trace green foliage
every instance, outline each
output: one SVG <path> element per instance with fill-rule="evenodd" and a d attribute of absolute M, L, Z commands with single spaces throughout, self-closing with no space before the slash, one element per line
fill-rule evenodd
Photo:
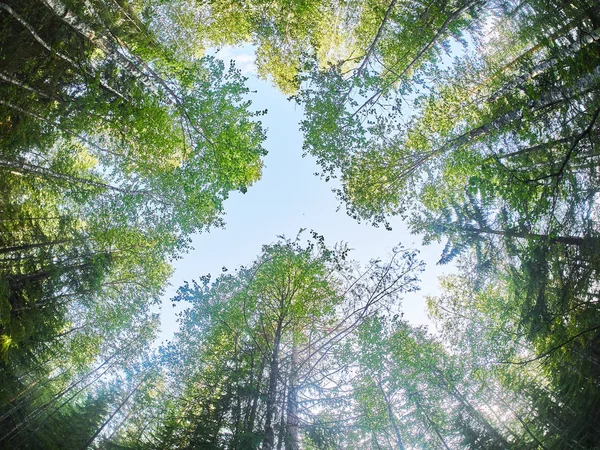
<path fill-rule="evenodd" d="M 363 321 L 377 312 L 398 306 L 398 294 L 414 289 L 421 266 L 414 253 L 400 249 L 388 264 L 375 263 L 361 272 L 347 257 L 346 247 L 328 248 L 323 239 L 315 233 L 305 246 L 298 240 L 284 240 L 263 247 L 263 251 L 250 266 L 222 274 L 212 282 L 209 276 L 180 288 L 175 300 L 190 303 L 190 308 L 182 313 L 180 330 L 171 344 L 163 350 L 164 363 L 174 401 L 163 405 L 164 410 L 160 418 L 152 423 L 152 431 L 143 432 L 144 442 L 151 443 L 151 436 L 160 436 L 160 448 L 257 448 L 281 442 L 291 447 L 305 441 L 315 448 L 333 448 L 343 437 L 327 425 L 326 417 L 314 414 L 299 405 L 308 402 L 316 408 L 330 406 L 327 372 L 334 374 L 344 370 L 338 357 L 338 350 Z M 314 424 L 306 429 L 296 428 L 299 419 Z M 129 436 L 125 435 L 118 442 L 129 443 Z"/>
<path fill-rule="evenodd" d="M 598 194 L 598 119 L 600 115 L 600 10 L 594 2 L 539 0 L 360 1 L 30 0 L 0 2 L 0 384 L 0 448 L 187 448 L 272 449 L 395 448 L 582 449 L 598 447 L 600 358 Z M 170 262 L 188 249 L 192 234 L 222 225 L 223 205 L 231 190 L 244 192 L 261 177 L 264 134 L 240 71 L 203 54 L 214 46 L 252 44 L 259 76 L 268 79 L 304 107 L 304 152 L 316 157 L 326 181 L 337 177 L 336 192 L 352 217 L 388 227 L 387 218 L 401 215 L 425 243 L 446 240 L 440 263 L 459 262 L 460 274 L 442 279 L 441 294 L 427 300 L 439 333 L 435 336 L 402 320 L 399 294 L 416 290 L 421 264 L 413 251 L 396 248 L 389 262 L 374 261 L 364 269 L 347 259 L 347 247 L 328 248 L 316 233 L 305 243 L 283 239 L 266 247 L 248 267 L 181 286 L 174 300 L 186 303 L 176 338 L 156 355 L 146 349 L 159 323 L 149 306 L 158 300 L 171 273 Z"/>
<path fill-rule="evenodd" d="M 124 363 L 133 353 L 118 341 L 136 339 L 138 350 L 152 339 L 157 319 L 150 311 L 150 305 L 157 302 L 171 273 L 170 261 L 189 248 L 189 234 L 222 224 L 223 203 L 233 189 L 244 191 L 261 176 L 264 133 L 251 108 L 244 79 L 238 70 L 210 57 L 191 62 L 180 58 L 160 42 L 131 5 L 120 1 L 0 1 L 0 193 L 0 373 L 3 386 L 0 445 L 4 448 L 76 448 L 89 445 L 121 409 L 111 407 L 123 399 L 117 395 L 122 386 L 99 387 L 120 374 L 107 348 L 121 348 Z M 94 370 L 104 358 L 111 363 L 101 376 Z M 70 434 L 64 426 L 72 421 Z"/>
<path fill-rule="evenodd" d="M 130 8 L 117 2 L 32 2 L 2 3 L 1 57 L 3 63 L 0 114 L 3 148 L 0 160 L 2 199 L 1 246 L 2 306 L 3 357 L 8 357 L 12 349 L 24 352 L 33 340 L 43 343 L 62 333 L 70 311 L 82 308 L 117 328 L 146 301 L 157 298 L 170 274 L 169 260 L 188 248 L 188 234 L 221 224 L 222 204 L 231 190 L 245 190 L 261 176 L 264 133 L 251 110 L 243 78 L 237 70 L 209 57 L 193 62 L 176 59 L 168 49 L 160 46 Z M 126 302 L 117 310 L 108 305 L 119 296 Z"/>
<path fill-rule="evenodd" d="M 490 357 L 535 369 L 547 379 L 547 392 L 529 400 L 524 392 L 523 409 L 514 413 L 515 423 L 506 425 L 523 446 L 591 448 L 597 445 L 597 433 L 586 426 L 583 416 L 597 406 L 597 363 L 598 205 L 597 161 L 599 100 L 598 7 L 591 2 L 523 2 L 518 4 L 491 1 L 472 4 L 458 14 L 460 6 L 443 3 L 450 8 L 420 15 L 438 31 L 432 41 L 419 41 L 423 35 L 416 33 L 413 39 L 397 40 L 397 47 L 383 45 L 387 33 L 403 30 L 392 26 L 394 6 L 373 51 L 381 54 L 377 65 L 359 64 L 355 70 L 345 71 L 335 66 L 324 71 L 308 65 L 307 86 L 295 97 L 307 108 L 302 127 L 305 134 L 305 151 L 317 157 L 326 177 L 340 177 L 338 194 L 352 216 L 387 226 L 387 218 L 396 214 L 408 219 L 412 232 L 423 235 L 425 243 L 447 241 L 439 263 L 448 263 L 461 256 L 468 258 L 468 278 L 445 281 L 453 302 L 434 312 L 447 330 L 449 341 L 478 346 L 465 356 L 483 366 Z M 499 440 L 486 427 L 463 414 L 454 420 L 463 436 L 462 445 L 490 448 Z M 382 396 L 377 405 L 376 384 L 364 396 L 366 408 L 377 412 L 375 423 L 387 423 Z M 467 49 L 463 55 L 453 43 L 455 60 L 442 63 L 444 49 L 457 35 L 462 32 Z M 536 423 L 532 417 L 543 417 L 550 408 L 555 416 L 574 414 L 561 425 Z M 565 405 L 577 397 L 570 413 L 556 411 L 550 397 Z M 527 401 L 541 402 L 537 413 L 526 409 Z M 497 383 L 498 373 L 492 372 L 486 382 Z M 567 391 L 572 398 L 557 400 Z M 517 388 L 510 395 L 520 397 Z"/>

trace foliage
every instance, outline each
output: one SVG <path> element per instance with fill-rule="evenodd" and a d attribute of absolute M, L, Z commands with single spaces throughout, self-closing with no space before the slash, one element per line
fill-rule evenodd
<path fill-rule="evenodd" d="M 212 283 L 209 276 L 180 288 L 176 300 L 189 302 L 191 306 L 181 317 L 181 328 L 172 344 L 164 349 L 163 356 L 174 400 L 164 413 L 169 419 L 155 421 L 153 435 L 159 435 L 160 448 L 256 448 L 260 445 L 264 448 L 295 448 L 306 439 L 321 446 L 332 439 L 325 428 L 318 429 L 318 418 L 311 412 L 330 403 L 328 391 L 336 390 L 331 377 L 343 370 L 336 355 L 337 349 L 364 321 L 378 312 L 398 307 L 400 293 L 414 290 L 421 264 L 414 253 L 400 249 L 389 263 L 374 262 L 365 270 L 360 270 L 346 258 L 348 251 L 344 247 L 328 248 L 320 237 L 316 236 L 303 247 L 299 241 L 284 240 L 264 247 L 262 253 L 251 265 L 220 276 Z M 305 438 L 303 423 L 314 421 Z M 125 435 L 122 442 L 129 442 Z"/>
<path fill-rule="evenodd" d="M 600 371 L 598 188 L 598 131 L 600 111 L 600 7 L 590 0 L 319 1 L 145 0 L 0 0 L 0 397 L 0 448 L 229 449 L 439 448 L 590 449 L 599 447 Z M 150 306 L 162 296 L 174 260 L 189 248 L 192 234 L 222 225 L 223 204 L 232 190 L 244 192 L 261 177 L 264 134 L 241 72 L 205 54 L 215 47 L 250 44 L 255 51 L 257 71 L 303 107 L 304 151 L 314 157 L 351 217 L 389 228 L 388 218 L 400 215 L 425 242 L 446 241 L 439 263 L 458 262 L 459 273 L 442 279 L 440 294 L 427 299 L 437 335 L 402 320 L 400 295 L 416 290 L 421 266 L 416 252 L 397 247 L 389 261 L 374 260 L 364 268 L 349 260 L 347 246 L 328 247 L 316 232 L 306 241 L 284 239 L 266 246 L 249 266 L 182 285 L 173 301 L 185 304 L 176 338 L 156 353 L 148 348 L 159 323 Z"/>
<path fill-rule="evenodd" d="M 153 339 L 157 319 L 149 308 L 159 300 L 171 272 L 170 262 L 189 248 L 190 234 L 222 225 L 223 204 L 232 190 L 244 191 L 261 176 L 264 133 L 252 109 L 244 79 L 238 70 L 210 57 L 192 62 L 179 58 L 161 44 L 130 3 L 118 1 L 9 0 L 0 2 L 0 212 L 0 369 L 3 388 L 0 444 L 5 448 L 81 448 L 112 415 L 122 388 L 113 382 L 123 368 L 113 365 L 96 377 L 95 371 L 116 341 L 136 339 L 121 355 L 123 365 L 132 356 L 131 345 L 140 350 Z M 62 428 L 52 434 L 55 424 L 72 422 L 73 434 Z"/>

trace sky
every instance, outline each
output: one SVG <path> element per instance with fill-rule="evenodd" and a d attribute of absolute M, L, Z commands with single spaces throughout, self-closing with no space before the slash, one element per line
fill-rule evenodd
<path fill-rule="evenodd" d="M 265 158 L 262 178 L 244 193 L 234 192 L 225 203 L 225 227 L 194 235 L 192 245 L 194 249 L 174 264 L 174 274 L 163 298 L 161 309 L 161 331 L 159 342 L 170 339 L 177 328 L 177 314 L 187 306 L 181 302 L 172 307 L 171 299 L 181 284 L 209 273 L 215 278 L 221 273 L 223 267 L 233 270 L 242 265 L 249 265 L 260 253 L 263 245 L 275 242 L 281 234 L 294 239 L 300 229 L 313 230 L 322 235 L 329 246 L 345 241 L 352 250 L 350 258 L 365 264 L 371 259 L 380 258 L 384 261 L 390 256 L 393 248 L 399 244 L 411 249 L 420 249 L 420 258 L 426 262 L 426 269 L 421 278 L 421 291 L 405 295 L 401 308 L 405 319 L 416 325 L 429 325 L 424 296 L 438 294 L 438 276 L 453 272 L 453 267 L 437 265 L 442 249 L 442 244 L 423 247 L 419 236 L 409 234 L 403 223 L 397 218 L 390 221 L 392 231 L 365 223 L 360 223 L 348 216 L 331 190 L 333 186 L 313 174 L 320 169 L 311 157 L 302 157 L 302 133 L 298 130 L 302 115 L 301 108 L 282 94 L 269 82 L 258 79 L 255 74 L 253 51 L 251 47 L 232 48 L 226 47 L 215 54 L 227 63 L 232 59 L 245 76 L 249 77 L 248 86 L 255 92 L 251 97 L 255 111 L 268 109 L 267 115 L 260 118 L 266 130 L 267 139 L 265 144 L 268 154 Z"/>

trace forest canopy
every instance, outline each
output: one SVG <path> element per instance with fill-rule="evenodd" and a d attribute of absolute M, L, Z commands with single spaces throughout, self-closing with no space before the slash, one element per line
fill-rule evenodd
<path fill-rule="evenodd" d="M 0 448 L 12 449 L 448 449 L 600 449 L 600 204 L 600 6 L 592 0 L 405 0 L 283 1 L 191 0 L 0 0 L 0 387 Z M 352 219 L 388 229 L 398 216 L 423 243 L 443 242 L 439 264 L 454 264 L 458 271 L 441 279 L 439 293 L 425 298 L 433 329 L 412 324 L 403 317 L 402 298 L 419 290 L 424 265 L 417 250 L 398 245 L 390 255 L 375 255 L 368 264 L 354 262 L 350 244 L 332 244 L 316 231 L 266 243 L 252 261 L 214 277 L 202 273 L 180 286 L 171 302 L 183 308 L 175 338 L 163 345 L 154 344 L 161 321 L 155 307 L 163 297 L 176 261 L 190 251 L 193 236 L 224 226 L 224 203 L 233 192 L 250 193 L 263 174 L 267 134 L 247 79 L 234 64 L 217 59 L 213 50 L 225 46 L 251 46 L 256 57 L 257 73 L 302 109 L 303 151 L 320 166 L 320 175 Z"/>

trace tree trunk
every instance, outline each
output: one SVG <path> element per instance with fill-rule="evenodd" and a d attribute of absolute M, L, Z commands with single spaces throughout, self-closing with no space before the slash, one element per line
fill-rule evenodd
<path fill-rule="evenodd" d="M 265 358 L 261 358 L 257 374 L 258 374 L 256 382 L 256 390 L 253 394 L 249 412 L 248 415 L 247 420 L 245 420 L 244 433 L 251 433 L 254 431 L 254 427 L 260 394 L 261 387 L 263 376 L 263 371 L 265 363 Z"/>
<path fill-rule="evenodd" d="M 281 403 L 280 412 L 280 416 L 278 428 L 278 432 L 276 450 L 282 450 L 284 442 L 286 438 L 286 414 L 283 412 L 286 410 L 287 392 L 287 382 L 283 387 L 280 397 Z"/>
<path fill-rule="evenodd" d="M 51 54 L 55 55 L 69 64 L 77 71 L 80 71 L 88 77 L 93 79 L 96 78 L 96 74 L 86 71 L 81 64 L 78 64 L 66 55 L 54 49 L 37 34 L 34 28 L 21 17 L 9 6 L 1 2 L 0 3 L 0 7 L 6 11 L 24 27 L 26 28 L 35 40 Z M 124 96 L 120 93 L 99 79 L 99 85 L 104 89 L 124 100 L 126 100 Z M 14 83 L 17 80 L 12 79 L 10 82 Z M 23 85 L 21 86 L 31 90 Z"/>
<path fill-rule="evenodd" d="M 46 178 L 54 179 L 73 184 L 84 185 L 108 190 L 126 194 L 134 194 L 138 191 L 132 191 L 89 179 L 86 179 L 71 175 L 56 172 L 50 169 L 23 161 L 11 161 L 0 159 L 0 166 L 20 173 L 26 173 Z"/>
<path fill-rule="evenodd" d="M 430 425 L 443 446 L 445 450 L 450 450 L 450 448 L 445 441 L 445 440 L 439 429 L 439 427 L 435 421 L 430 417 L 426 410 L 421 404 L 419 397 L 420 394 L 418 392 L 413 395 L 418 410 L 423 414 Z"/>
<path fill-rule="evenodd" d="M 279 377 L 279 351 L 283 325 L 283 317 L 279 317 L 277 326 L 274 338 L 273 347 L 271 358 L 269 374 L 269 387 L 267 395 L 265 422 L 265 438 L 263 444 L 263 450 L 273 450 L 274 448 L 275 440 L 274 431 L 272 423 L 276 407 L 277 389 L 277 385 Z"/>
<path fill-rule="evenodd" d="M 385 84 L 384 88 L 380 89 L 362 104 L 357 110 L 352 113 L 352 117 L 354 117 L 362 110 L 369 105 L 378 100 L 381 95 L 383 90 L 388 88 L 406 75 L 437 42 L 445 36 L 448 29 L 454 22 L 465 10 L 478 4 L 482 4 L 483 0 L 475 0 L 471 1 L 468 1 L 450 14 L 432 38 L 417 54 L 397 76 L 390 82 Z"/>
<path fill-rule="evenodd" d="M 298 375 L 299 357 L 296 343 L 293 342 L 292 347 L 290 372 L 288 380 L 287 411 L 287 417 L 285 441 L 285 450 L 299 450 L 299 428 L 298 405 Z"/>
<path fill-rule="evenodd" d="M 21 428 L 31 425 L 29 421 L 38 415 L 38 414 L 46 409 L 56 401 L 66 395 L 91 376 L 97 372 L 111 361 L 117 353 L 114 354 L 97 367 L 78 380 L 72 383 L 66 388 L 54 396 L 47 402 L 38 407 L 31 412 L 24 418 L 19 421 L 10 431 L 0 438 L 0 442 L 8 441 L 7 442 L 12 441 L 13 437 L 20 432 Z"/>
<path fill-rule="evenodd" d="M 25 251 L 37 248 L 41 248 L 46 247 L 68 243 L 72 243 L 81 242 L 81 240 L 67 239 L 61 239 L 47 242 L 31 244 L 25 244 L 14 246 L 8 247 L 4 247 L 0 248 L 0 254 L 3 254 L 20 251 Z"/>
<path fill-rule="evenodd" d="M 479 423 L 494 440 L 504 448 L 512 448 L 506 440 L 489 422 L 456 388 L 448 383 L 443 373 L 439 369 L 435 368 L 434 371 L 438 378 L 440 385 L 466 409 L 469 415 Z"/>
<path fill-rule="evenodd" d="M 495 158 L 499 160 L 516 157 L 535 152 L 542 150 L 552 149 L 562 144 L 573 142 L 577 135 L 573 135 L 568 137 L 542 143 L 537 145 L 524 148 L 518 150 L 513 152 L 495 155 Z"/>
<path fill-rule="evenodd" d="M 522 117 L 524 108 L 528 108 L 532 112 L 537 112 L 571 101 L 575 98 L 579 98 L 585 94 L 600 89 L 595 83 L 600 75 L 600 66 L 592 72 L 578 79 L 573 86 L 568 88 L 561 86 L 555 87 L 547 90 L 542 93 L 539 98 L 524 104 L 515 105 L 515 108 L 490 119 L 489 122 L 482 124 L 448 140 L 434 149 L 419 155 L 420 160 L 404 172 L 413 171 L 421 165 L 435 157 L 460 148 L 495 131 L 499 131 L 506 126 L 518 120 Z"/>
<path fill-rule="evenodd" d="M 80 447 L 80 450 L 85 450 L 92 444 L 95 439 L 110 422 L 119 411 L 120 411 L 130 398 L 139 388 L 146 378 L 144 376 L 142 379 L 132 390 L 107 419 L 103 423 L 90 438 L 86 441 L 84 445 Z"/>
<path fill-rule="evenodd" d="M 115 44 L 102 36 L 97 34 L 96 31 L 78 17 L 71 11 L 59 0 L 42 0 L 50 10 L 54 12 L 58 18 L 69 25 L 74 30 L 101 50 L 109 57 L 115 60 L 121 67 L 129 72 L 132 76 L 155 94 L 159 92 L 158 89 L 148 75 L 138 68 L 137 64 L 133 62 L 126 56 L 118 51 Z"/>
<path fill-rule="evenodd" d="M 82 392 L 98 380 L 112 368 L 112 366 L 108 366 L 105 370 L 83 386 L 74 393 L 68 398 L 59 405 L 52 410 L 38 425 L 34 431 L 34 433 L 38 431 L 46 422 L 65 406 L 75 398 Z"/>
<path fill-rule="evenodd" d="M 405 449 L 399 428 L 396 421 L 395 415 L 394 415 L 391 403 L 384 389 L 383 388 L 381 380 L 379 378 L 378 382 L 378 386 L 382 393 L 387 408 L 388 418 L 394 430 L 396 438 L 396 443 L 399 450 L 403 450 Z"/>
<path fill-rule="evenodd" d="M 593 237 L 561 236 L 551 237 L 548 235 L 507 230 L 496 230 L 489 228 L 476 228 L 467 226 L 463 228 L 465 231 L 472 232 L 479 234 L 489 234 L 509 238 L 517 238 L 529 240 L 539 240 L 548 242 L 548 244 L 560 244 L 578 246 L 592 245 L 596 246 L 598 243 L 598 238 Z"/>

